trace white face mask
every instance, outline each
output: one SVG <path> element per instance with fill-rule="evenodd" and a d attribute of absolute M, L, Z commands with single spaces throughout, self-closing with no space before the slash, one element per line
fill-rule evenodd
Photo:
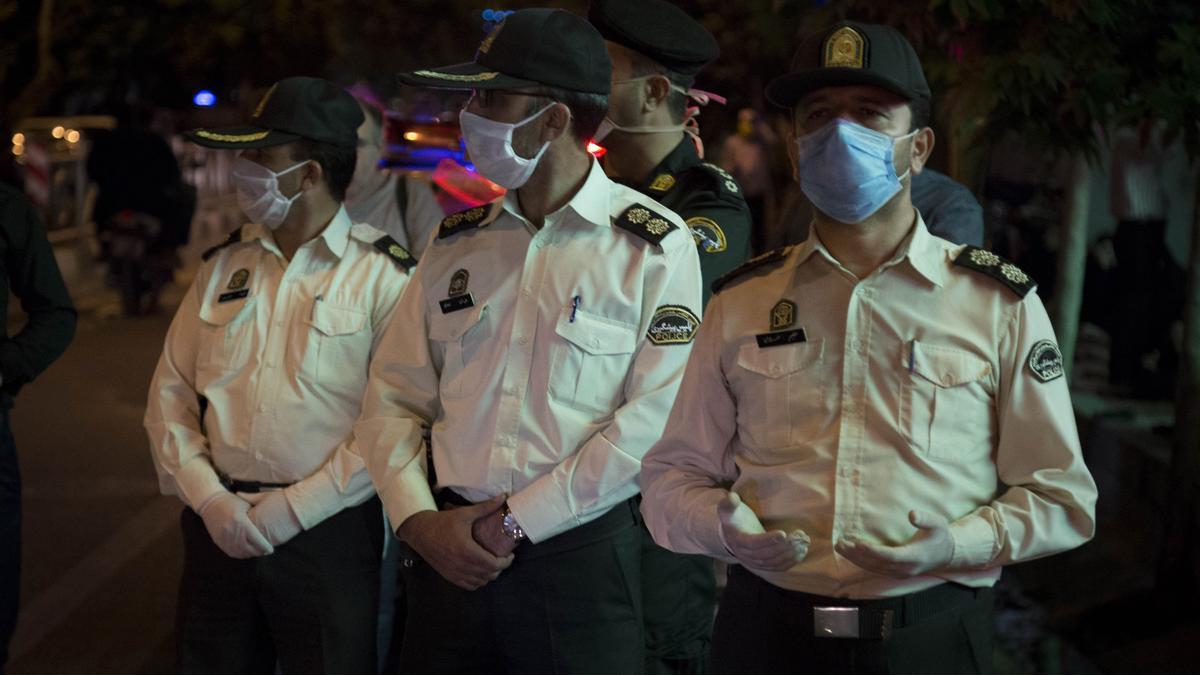
<path fill-rule="evenodd" d="M 307 164 L 307 159 L 281 171 L 274 172 L 262 165 L 240 156 L 234 162 L 233 174 L 239 207 L 252 222 L 261 224 L 272 230 L 277 229 L 283 222 L 292 204 L 303 192 L 303 189 L 289 199 L 279 191 L 278 177 Z"/>
<path fill-rule="evenodd" d="M 512 144 L 513 135 L 516 129 L 534 120 L 556 104 L 552 102 L 522 121 L 515 123 L 498 122 L 464 110 L 460 115 L 459 121 L 470 160 L 482 176 L 507 189 L 518 189 L 526 183 L 536 168 L 538 162 L 548 147 L 550 142 L 545 142 L 533 158 L 524 158 L 517 155 Z"/>
<path fill-rule="evenodd" d="M 687 127 L 686 122 L 674 125 L 646 126 L 637 126 L 633 125 L 625 126 L 616 123 L 610 116 L 606 115 L 600 124 L 592 140 L 598 143 L 614 130 L 630 133 L 659 133 L 681 131 Z M 661 77 L 656 75 L 651 75 L 636 78 L 613 81 L 612 86 L 634 83 L 639 83 L 654 77 Z M 685 95 L 689 95 L 687 90 L 670 82 L 671 89 Z"/>

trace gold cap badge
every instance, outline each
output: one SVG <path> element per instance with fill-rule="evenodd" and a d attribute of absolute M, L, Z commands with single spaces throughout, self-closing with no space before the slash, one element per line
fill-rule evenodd
<path fill-rule="evenodd" d="M 822 67 L 864 68 L 865 41 L 861 34 L 847 26 L 839 29 L 828 37 L 824 45 L 822 63 Z"/>

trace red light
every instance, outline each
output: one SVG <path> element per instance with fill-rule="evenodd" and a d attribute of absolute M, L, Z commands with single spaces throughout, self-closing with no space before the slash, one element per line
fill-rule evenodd
<path fill-rule="evenodd" d="M 599 158 L 606 154 L 607 149 L 593 141 L 589 141 L 586 151 L 594 157 Z"/>

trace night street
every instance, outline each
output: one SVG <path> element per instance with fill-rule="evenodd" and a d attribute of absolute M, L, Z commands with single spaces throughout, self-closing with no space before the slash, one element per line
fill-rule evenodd
<path fill-rule="evenodd" d="M 163 673 L 171 669 L 173 614 L 182 553 L 178 528 L 179 500 L 159 495 L 141 423 L 148 385 L 180 287 L 175 287 L 165 302 L 171 309 L 151 318 L 126 319 L 113 312 L 115 299 L 101 290 L 77 299 L 82 310 L 77 336 L 62 359 L 24 391 L 12 416 L 25 485 L 22 611 L 9 671 L 15 675 L 95 673 Z"/>

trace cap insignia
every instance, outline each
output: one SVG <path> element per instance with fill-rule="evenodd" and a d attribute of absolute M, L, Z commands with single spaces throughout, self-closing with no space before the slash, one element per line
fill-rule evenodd
<path fill-rule="evenodd" d="M 504 22 L 502 21 L 496 25 L 481 43 L 478 49 L 479 53 L 484 54 L 488 53 L 494 41 L 504 26 Z"/>
<path fill-rule="evenodd" d="M 254 111 L 252 117 L 257 118 L 261 115 L 266 105 L 278 86 L 278 82 L 269 88 L 260 101 Z"/>
<path fill-rule="evenodd" d="M 828 68 L 835 67 L 864 69 L 864 51 L 865 41 L 861 34 L 847 26 L 839 29 L 828 37 L 824 45 L 823 51 L 822 66 Z"/>

